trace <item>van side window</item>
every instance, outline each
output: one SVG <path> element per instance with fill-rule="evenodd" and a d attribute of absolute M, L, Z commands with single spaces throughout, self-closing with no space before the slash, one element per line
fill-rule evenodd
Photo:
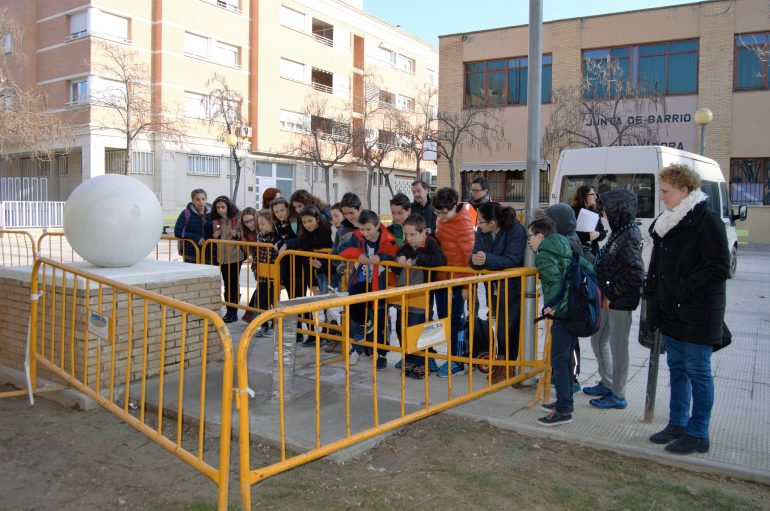
<path fill-rule="evenodd" d="M 707 201 L 707 206 L 714 212 L 721 216 L 721 209 L 720 202 L 719 187 L 717 182 L 711 181 L 702 180 L 701 185 L 701 190 L 708 196 Z"/>
<path fill-rule="evenodd" d="M 655 179 L 653 174 L 626 174 L 622 173 L 614 174 L 585 174 L 562 176 L 560 200 L 565 203 L 570 203 L 578 187 L 585 185 L 589 185 L 595 188 L 598 194 L 617 188 L 629 189 L 637 195 L 638 207 L 637 218 L 655 218 Z"/>
<path fill-rule="evenodd" d="M 720 181 L 719 186 L 721 199 L 722 213 L 722 217 L 726 217 L 731 218 L 731 206 L 729 202 L 729 197 L 727 191 L 726 183 Z"/>

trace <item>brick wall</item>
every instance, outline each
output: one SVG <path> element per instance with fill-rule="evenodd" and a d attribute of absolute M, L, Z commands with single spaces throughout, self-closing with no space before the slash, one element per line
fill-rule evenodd
<path fill-rule="evenodd" d="M 732 125 L 734 37 L 735 9 L 731 7 L 732 1 L 700 3 L 700 29 L 699 84 L 698 107 L 707 107 L 714 113 L 714 120 L 706 128 L 706 155 L 718 162 L 726 179 L 729 179 L 729 171 Z M 697 135 L 699 153 L 700 151 L 700 130 Z"/>
<path fill-rule="evenodd" d="M 165 373 L 178 371 L 183 358 L 185 368 L 202 365 L 204 347 L 207 361 L 221 360 L 221 341 L 215 329 L 210 325 L 206 347 L 203 342 L 204 328 L 202 318 L 188 314 L 184 319 L 181 312 L 170 306 L 166 308 L 165 338 L 162 346 L 161 339 L 162 312 L 160 304 L 151 300 L 146 301 L 147 329 L 144 329 L 145 299 L 118 290 L 113 309 L 113 289 L 104 287 L 100 298 L 97 289 L 87 291 L 81 283 L 75 294 L 74 309 L 71 284 L 64 299 L 59 281 L 55 290 L 49 286 L 37 305 L 44 315 L 38 315 L 38 352 L 69 372 L 74 371 L 77 378 L 93 387 L 96 380 L 97 368 L 101 367 L 100 382 L 102 390 L 109 385 L 113 349 L 111 343 L 86 332 L 86 301 L 94 312 L 100 310 L 109 318 L 116 311 L 115 321 L 114 380 L 116 384 L 125 383 L 130 364 L 130 382 L 141 379 L 144 356 L 147 360 L 146 376 L 150 378 L 158 376 L 162 366 Z M 29 283 L 13 279 L 0 278 L 0 310 L 5 311 L 0 318 L 0 363 L 23 371 L 25 347 L 29 317 Z M 221 304 L 221 279 L 212 276 L 143 286 L 148 290 L 211 310 L 218 310 Z M 129 329 L 131 329 L 131 348 L 129 357 Z M 145 335 L 147 339 L 147 348 L 145 353 Z M 42 377 L 50 376 L 40 371 Z M 72 321 L 74 311 L 74 329 Z"/>

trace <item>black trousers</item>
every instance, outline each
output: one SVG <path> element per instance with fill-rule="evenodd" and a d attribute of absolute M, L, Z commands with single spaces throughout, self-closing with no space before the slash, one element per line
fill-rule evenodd
<path fill-rule="evenodd" d="M 241 261 L 228 264 L 221 264 L 220 269 L 224 285 L 224 298 L 226 302 L 237 304 L 240 298 L 239 277 L 241 265 Z M 229 313 L 237 311 L 237 307 L 231 305 L 227 305 L 227 312 Z"/>

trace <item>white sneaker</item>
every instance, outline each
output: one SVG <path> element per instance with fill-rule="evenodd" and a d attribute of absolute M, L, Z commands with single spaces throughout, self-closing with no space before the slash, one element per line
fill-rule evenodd
<path fill-rule="evenodd" d="M 351 351 L 349 354 L 349 365 L 355 365 L 358 363 L 359 359 L 359 353 L 356 351 Z"/>

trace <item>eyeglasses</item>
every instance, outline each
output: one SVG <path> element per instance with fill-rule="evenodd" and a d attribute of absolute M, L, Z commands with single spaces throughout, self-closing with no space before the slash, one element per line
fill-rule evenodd
<path fill-rule="evenodd" d="M 246 224 L 255 222 L 255 218 L 251 217 L 252 218 L 243 218 L 243 222 L 246 223 Z"/>
<path fill-rule="evenodd" d="M 527 241 L 531 241 L 529 240 L 534 236 L 536 236 L 541 233 L 531 233 L 533 234 L 528 234 L 527 237 Z"/>
<path fill-rule="evenodd" d="M 470 188 L 471 193 L 474 193 L 483 192 L 484 190 L 480 188 L 476 189 Z"/>
<path fill-rule="evenodd" d="M 592 192 L 585 195 L 589 196 L 594 196 L 598 195 L 594 192 Z"/>

